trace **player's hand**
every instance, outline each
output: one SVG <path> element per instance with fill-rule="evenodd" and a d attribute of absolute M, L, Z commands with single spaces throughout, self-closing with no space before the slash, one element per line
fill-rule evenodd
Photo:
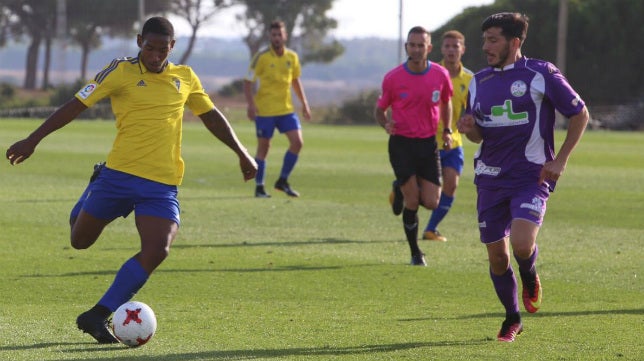
<path fill-rule="evenodd" d="M 540 177 L 538 183 L 539 185 L 543 184 L 547 180 L 556 181 L 560 178 L 563 173 L 565 169 L 565 164 L 562 164 L 555 159 L 555 160 L 545 163 L 542 168 L 540 173 Z"/>
<path fill-rule="evenodd" d="M 475 122 L 474 117 L 470 114 L 464 114 L 457 122 L 457 128 L 460 133 L 466 134 L 473 130 L 475 126 Z"/>
<path fill-rule="evenodd" d="M 384 125 L 384 128 L 387 133 L 387 134 L 394 135 L 395 129 L 395 121 L 392 119 L 390 119 L 386 121 Z"/>
<path fill-rule="evenodd" d="M 443 133 L 442 137 L 443 143 L 443 149 L 446 150 L 450 150 L 452 145 L 453 140 L 451 134 L 444 132 Z"/>
<path fill-rule="evenodd" d="M 257 114 L 257 109 L 255 105 L 254 104 L 252 105 L 248 105 L 247 110 L 247 116 L 249 120 L 254 121 L 255 121 Z"/>
<path fill-rule="evenodd" d="M 21 163 L 32 155 L 35 150 L 35 145 L 27 139 L 24 139 L 15 143 L 8 148 L 6 152 L 6 157 L 9 161 L 11 165 L 13 165 Z"/>
<path fill-rule="evenodd" d="M 245 182 L 246 181 L 250 180 L 256 177 L 258 167 L 254 158 L 250 156 L 247 152 L 244 152 L 244 155 L 240 156 L 239 162 L 243 177 Z"/>
<path fill-rule="evenodd" d="M 302 110 L 305 120 L 310 121 L 311 119 L 311 110 L 309 106 L 308 105 L 304 105 Z"/>

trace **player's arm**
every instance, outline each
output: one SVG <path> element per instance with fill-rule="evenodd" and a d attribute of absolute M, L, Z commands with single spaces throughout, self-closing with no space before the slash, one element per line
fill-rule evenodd
<path fill-rule="evenodd" d="M 379 107 L 381 106 L 376 105 L 374 112 L 374 116 L 378 124 L 383 127 L 388 134 L 393 134 L 394 127 L 394 123 L 392 119 L 389 119 L 387 112 L 387 109 L 383 109 Z"/>
<path fill-rule="evenodd" d="M 451 146 L 452 138 L 451 133 L 452 135 L 451 129 L 452 105 L 452 101 L 451 99 L 446 102 L 441 102 L 439 106 L 440 118 L 443 123 L 443 129 L 442 140 L 446 149 L 449 149 Z"/>
<path fill-rule="evenodd" d="M 257 115 L 257 108 L 254 99 L 253 93 L 253 89 L 254 83 L 247 79 L 244 79 L 243 84 L 243 89 L 247 104 L 247 115 L 248 119 L 254 121 Z"/>
<path fill-rule="evenodd" d="M 540 175 L 539 184 L 543 183 L 547 179 L 553 180 L 555 181 L 559 179 L 566 167 L 569 157 L 581 138 L 586 128 L 589 118 L 589 113 L 585 105 L 584 108 L 577 114 L 569 118 L 569 123 L 566 136 L 559 151 L 553 160 L 544 164 Z"/>
<path fill-rule="evenodd" d="M 70 123 L 75 118 L 83 111 L 88 108 L 81 101 L 74 97 L 56 110 L 33 132 L 26 138 L 17 142 L 10 146 L 6 152 L 6 157 L 12 165 L 21 163 L 32 155 L 36 147 L 46 136 Z"/>
<path fill-rule="evenodd" d="M 475 143 L 479 143 L 483 140 L 480 128 L 476 123 L 473 116 L 470 114 L 464 114 L 457 122 L 457 127 L 460 133 L 465 135 L 469 140 Z"/>
<path fill-rule="evenodd" d="M 297 78 L 292 81 L 292 85 L 296 95 L 298 98 L 302 106 L 302 111 L 305 119 L 310 121 L 311 117 L 311 111 L 305 94 L 303 86 L 300 79 Z"/>
<path fill-rule="evenodd" d="M 230 124 L 223 114 L 215 107 L 211 111 L 198 115 L 206 127 L 212 134 L 236 153 L 239 158 L 240 167 L 245 181 L 249 180 L 255 177 L 257 170 L 257 165 L 253 157 L 248 152 L 246 148 L 240 142 Z"/>

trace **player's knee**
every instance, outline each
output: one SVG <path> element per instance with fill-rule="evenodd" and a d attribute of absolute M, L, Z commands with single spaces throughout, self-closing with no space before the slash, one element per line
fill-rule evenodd
<path fill-rule="evenodd" d="M 95 241 L 96 240 L 91 238 L 75 235 L 72 231 L 72 234 L 70 238 L 70 243 L 73 248 L 78 250 L 85 249 L 89 248 Z"/>

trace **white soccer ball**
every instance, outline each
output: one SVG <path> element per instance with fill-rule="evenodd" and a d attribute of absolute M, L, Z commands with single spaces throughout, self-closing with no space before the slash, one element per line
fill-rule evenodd
<path fill-rule="evenodd" d="M 113 314 L 112 323 L 113 332 L 116 338 L 122 343 L 130 347 L 138 347 L 148 342 L 156 332 L 157 322 L 154 312 L 149 306 L 144 303 L 136 301 L 130 301 L 120 306 Z"/>

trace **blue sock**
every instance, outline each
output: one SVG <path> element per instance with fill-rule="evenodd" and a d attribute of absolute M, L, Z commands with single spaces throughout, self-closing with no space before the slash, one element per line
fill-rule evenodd
<path fill-rule="evenodd" d="M 284 156 L 283 165 L 280 173 L 280 177 L 284 179 L 288 179 L 298 159 L 298 155 L 287 150 Z"/>
<path fill-rule="evenodd" d="M 454 201 L 454 197 L 449 196 L 444 193 L 441 193 L 440 200 L 437 208 L 433 211 L 428 223 L 424 231 L 431 231 L 435 232 L 439 223 L 442 221 L 449 211 Z"/>
<path fill-rule="evenodd" d="M 255 179 L 256 185 L 264 185 L 265 179 L 265 173 L 266 161 L 255 158 L 258 168 Z"/>
<path fill-rule="evenodd" d="M 490 270 L 490 275 L 496 292 L 498 297 L 506 311 L 506 315 L 509 315 L 519 313 L 517 287 L 517 283 L 515 275 L 511 266 L 510 266 L 506 272 L 502 275 L 495 275 Z"/>
<path fill-rule="evenodd" d="M 138 261 L 134 258 L 131 258 L 123 264 L 117 273 L 112 284 L 103 296 L 99 301 L 98 304 L 106 307 L 113 312 L 121 305 L 131 299 L 146 282 L 149 276 Z"/>

